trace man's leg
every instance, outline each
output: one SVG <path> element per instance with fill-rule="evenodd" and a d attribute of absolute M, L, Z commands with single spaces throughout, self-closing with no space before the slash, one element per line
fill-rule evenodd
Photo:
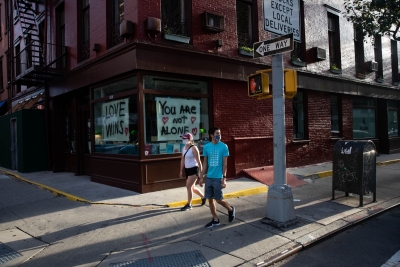
<path fill-rule="evenodd" d="M 212 214 L 214 220 L 218 220 L 218 217 L 216 211 L 216 207 L 214 199 L 208 199 L 209 203 L 209 207 Z"/>

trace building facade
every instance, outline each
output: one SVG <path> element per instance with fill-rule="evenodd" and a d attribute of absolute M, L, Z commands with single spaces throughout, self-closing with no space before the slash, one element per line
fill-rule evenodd
<path fill-rule="evenodd" d="M 398 43 L 387 36 L 378 36 L 366 42 L 343 15 L 344 9 L 342 1 L 331 0 L 295 1 L 264 1 L 271 6 L 263 7 L 263 1 L 257 0 L 192 1 L 188 0 L 99 0 L 47 1 L 7 0 L 1 6 L 1 28 L 4 38 L 0 41 L 2 56 L 10 60 L 2 63 L 4 82 L 0 100 L 6 100 L 8 115 L 23 109 L 45 109 L 46 116 L 47 165 L 53 172 L 72 172 L 78 175 L 89 175 L 93 181 L 140 192 L 154 191 L 185 185 L 179 177 L 180 149 L 180 135 L 187 131 L 192 133 L 200 150 L 208 141 L 208 127 L 216 125 L 222 129 L 222 139 L 230 148 L 227 177 L 241 177 L 243 169 L 273 165 L 273 132 L 272 99 L 259 100 L 248 97 L 247 76 L 257 71 L 271 68 L 271 57 L 253 58 L 253 43 L 271 39 L 271 33 L 264 30 L 263 10 L 269 7 L 280 20 L 287 33 L 293 32 L 301 42 L 296 42 L 293 51 L 283 54 L 284 67 L 297 70 L 298 91 L 294 99 L 286 99 L 285 107 L 287 167 L 293 167 L 331 161 L 335 142 L 340 139 L 368 139 L 373 141 L 380 153 L 400 153 L 398 114 L 400 95 L 399 88 Z M 291 24 L 289 14 L 299 10 L 300 28 L 296 32 L 285 24 Z"/>

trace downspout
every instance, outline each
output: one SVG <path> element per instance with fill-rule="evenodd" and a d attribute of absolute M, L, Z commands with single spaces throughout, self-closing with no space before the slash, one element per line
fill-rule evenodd
<path fill-rule="evenodd" d="M 48 170 L 52 170 L 53 165 L 52 158 L 52 149 L 54 140 L 53 139 L 51 133 L 51 125 L 52 125 L 51 121 L 50 110 L 51 109 L 49 97 L 49 87 L 45 81 L 44 85 L 44 89 L 45 93 L 44 92 L 45 102 L 45 130 L 46 140 L 47 168 Z M 44 27 L 44 39 L 44 45 L 47 44 L 47 39 L 48 31 L 47 33 L 48 16 L 48 12 L 49 5 L 48 0 L 45 1 L 44 20 L 45 20 Z M 46 49 L 43 53 L 45 53 Z"/>

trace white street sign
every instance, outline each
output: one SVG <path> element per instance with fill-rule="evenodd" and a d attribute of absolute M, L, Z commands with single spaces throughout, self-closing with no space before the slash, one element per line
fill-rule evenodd
<path fill-rule="evenodd" d="M 293 33 L 293 37 L 295 41 L 301 42 L 300 4 L 299 3 L 300 0 L 263 0 L 264 30 L 270 32 L 280 35 L 284 35 L 288 34 Z"/>
<path fill-rule="evenodd" d="M 283 36 L 265 41 L 256 43 L 254 43 L 253 47 L 255 52 L 253 56 L 255 58 L 262 57 L 270 55 L 277 54 L 293 50 L 293 34 L 290 34 Z"/>

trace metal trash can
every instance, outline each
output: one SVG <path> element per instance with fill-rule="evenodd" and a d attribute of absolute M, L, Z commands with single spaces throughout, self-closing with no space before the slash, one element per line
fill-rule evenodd
<path fill-rule="evenodd" d="M 363 196 L 372 192 L 373 194 L 373 202 L 376 202 L 376 149 L 374 144 L 371 140 L 355 141 L 349 141 L 341 140 L 336 142 L 334 147 L 333 160 L 332 196 L 332 199 L 335 199 L 335 190 L 345 192 L 346 197 L 351 193 L 358 194 L 360 197 L 360 207 L 363 207 Z"/>

